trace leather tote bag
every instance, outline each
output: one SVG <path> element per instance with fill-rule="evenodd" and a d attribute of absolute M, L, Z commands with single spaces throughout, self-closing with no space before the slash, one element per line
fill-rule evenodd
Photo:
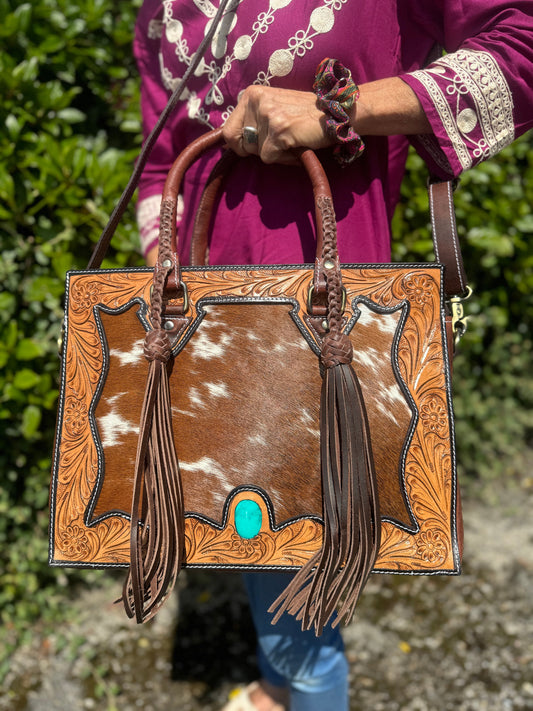
<path fill-rule="evenodd" d="M 155 269 L 98 269 L 103 253 L 93 256 L 90 270 L 68 272 L 66 283 L 65 324 L 58 419 L 51 487 L 50 563 L 57 566 L 128 567 L 123 598 L 128 614 L 143 622 L 157 612 L 183 566 L 230 570 L 291 570 L 286 591 L 275 603 L 276 619 L 286 610 L 318 633 L 337 609 L 339 621 L 349 621 L 362 587 L 372 571 L 414 574 L 457 574 L 460 570 L 461 522 L 456 475 L 450 365 L 452 351 L 449 300 L 465 292 L 449 182 L 429 186 L 437 262 L 421 264 L 340 264 L 337 252 L 334 207 L 324 171 L 312 151 L 300 152 L 316 205 L 317 258 L 315 264 L 290 266 L 209 266 L 205 261 L 208 223 L 226 170 L 216 168 L 202 198 L 193 242 L 193 267 L 181 267 L 176 252 L 176 203 L 184 170 L 202 153 L 220 141 L 220 130 L 203 136 L 184 151 L 170 171 L 162 200 L 158 263 Z"/>

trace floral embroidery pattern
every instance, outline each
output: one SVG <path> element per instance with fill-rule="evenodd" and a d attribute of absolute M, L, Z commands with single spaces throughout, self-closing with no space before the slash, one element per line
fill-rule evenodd
<path fill-rule="evenodd" d="M 230 548 L 234 551 L 246 558 L 250 557 L 257 553 L 260 553 L 264 547 L 260 537 L 257 537 L 249 539 L 242 538 L 237 532 L 231 535 Z"/>
<path fill-rule="evenodd" d="M 182 100 L 186 101 L 189 117 L 213 128 L 207 107 L 212 105 L 223 107 L 225 100 L 219 84 L 230 72 L 235 61 L 246 61 L 259 37 L 267 33 L 274 22 L 276 12 L 290 5 L 293 0 L 270 0 L 268 10 L 258 14 L 257 19 L 253 24 L 251 34 L 241 34 L 235 42 L 232 53 L 226 56 L 227 38 L 235 28 L 237 7 L 244 0 L 235 0 L 234 10 L 228 14 L 227 20 L 214 37 L 211 48 L 215 61 L 207 62 L 203 59 L 196 73 L 207 76 L 210 88 L 204 100 L 205 108 L 195 92 L 185 89 Z M 269 85 L 272 78 L 286 76 L 292 71 L 296 57 L 302 57 L 315 46 L 313 41 L 316 36 L 331 31 L 335 22 L 335 13 L 341 10 L 348 0 L 324 0 L 324 4 L 312 10 L 307 28 L 299 30 L 289 39 L 287 47 L 275 50 L 269 57 L 267 69 L 258 73 L 255 84 Z M 175 45 L 175 51 L 179 61 L 188 66 L 191 60 L 191 54 L 184 33 L 184 25 L 172 15 L 173 0 L 165 0 L 163 22 L 166 39 Z M 160 69 L 163 83 L 167 89 L 173 90 L 179 81 L 165 65 L 160 55 Z M 196 2 L 197 6 L 207 17 L 206 31 L 213 15 L 204 7 L 205 3 Z M 221 119 L 225 121 L 235 106 L 226 104 Z M 159 30 L 155 27 L 150 31 L 154 34 Z M 222 65 L 217 64 L 217 60 L 223 60 Z"/>
<path fill-rule="evenodd" d="M 90 308 L 99 302 L 100 298 L 100 290 L 97 282 L 91 282 L 77 285 L 73 288 L 72 295 L 72 300 L 76 310 L 85 310 Z"/>
<path fill-rule="evenodd" d="M 423 84 L 430 96 L 453 146 L 462 169 L 467 169 L 481 161 L 494 155 L 514 140 L 513 101 L 510 89 L 500 68 L 490 53 L 470 50 L 460 50 L 443 57 L 424 70 L 417 71 L 411 74 Z M 435 140 L 426 140 L 422 142 L 437 162 L 442 162 L 442 156 Z"/>
<path fill-rule="evenodd" d="M 307 52 L 312 50 L 314 46 L 313 40 L 316 36 L 330 32 L 333 28 L 335 21 L 334 10 L 339 11 L 348 0 L 325 0 L 324 6 L 316 8 L 312 11 L 307 29 L 298 31 L 288 40 L 288 48 L 276 50 L 270 57 L 267 71 L 260 73 L 255 83 L 268 85 L 273 77 L 277 76 L 281 77 L 289 74 L 293 69 L 295 57 L 303 57 Z"/>
<path fill-rule="evenodd" d="M 422 306 L 433 299 L 433 284 L 427 276 L 410 276 L 405 279 L 403 284 L 406 294 L 418 304 Z"/>
<path fill-rule="evenodd" d="M 417 547 L 417 555 L 424 561 L 428 563 L 438 563 L 444 560 L 446 556 L 446 546 L 439 531 L 428 530 L 430 531 L 420 533 L 419 541 Z"/>

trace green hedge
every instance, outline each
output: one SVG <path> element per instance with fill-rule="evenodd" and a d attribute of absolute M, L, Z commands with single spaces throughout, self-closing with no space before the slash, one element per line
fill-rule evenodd
<path fill-rule="evenodd" d="M 109 0 L 34 0 L 30 3 L 0 0 L 0 97 L 0 229 L 2 256 L 0 264 L 0 426 L 2 430 L 0 508 L 1 646 L 7 656 L 18 632 L 38 616 L 52 617 L 70 580 L 89 575 L 47 568 L 47 499 L 57 391 L 58 359 L 56 342 L 61 330 L 63 285 L 66 269 L 85 266 L 91 243 L 96 239 L 128 177 L 139 146 L 138 83 L 130 50 L 135 14 L 140 2 L 114 3 Z M 533 393 L 530 377 L 533 270 L 528 242 L 533 229 L 530 209 L 533 187 L 533 144 L 530 136 L 519 141 L 498 158 L 466 175 L 457 194 L 457 210 L 467 267 L 477 294 L 468 308 L 473 320 L 455 365 L 456 404 L 461 468 L 470 477 L 521 477 L 520 460 L 531 438 Z M 395 219 L 395 255 L 397 259 L 425 259 L 430 251 L 424 169 L 419 158 L 412 154 L 403 191 L 403 200 Z M 123 221 L 107 266 L 139 263 L 132 209 Z"/>
<path fill-rule="evenodd" d="M 24 4 L 14 0 L 0 0 L 0 163 L 0 235 L 2 251 L 0 266 L 0 422 L 2 447 L 0 451 L 1 486 L 0 491 L 0 648 L 7 654 L 23 623 L 52 614 L 61 601 L 61 591 L 77 573 L 47 568 L 48 484 L 57 392 L 58 361 L 57 342 L 61 328 L 65 270 L 85 266 L 89 253 L 129 176 L 140 142 L 137 74 L 131 51 L 132 32 L 139 2 L 114 3 L 108 0 L 33 0 Z M 120 228 L 108 266 L 138 262 L 133 210 L 129 211 Z"/>

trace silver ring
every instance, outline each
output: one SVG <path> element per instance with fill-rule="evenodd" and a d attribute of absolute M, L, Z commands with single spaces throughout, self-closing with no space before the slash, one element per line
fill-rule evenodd
<path fill-rule="evenodd" d="M 258 144 L 258 131 L 256 127 L 250 126 L 244 126 L 242 132 L 243 142 L 251 144 Z"/>

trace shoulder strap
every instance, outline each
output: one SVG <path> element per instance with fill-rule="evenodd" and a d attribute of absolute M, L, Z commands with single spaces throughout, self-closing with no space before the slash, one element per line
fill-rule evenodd
<path fill-rule="evenodd" d="M 453 198 L 453 181 L 430 181 L 428 185 L 429 201 L 434 248 L 437 261 L 445 265 L 444 278 L 444 293 L 447 298 L 455 296 L 464 296 L 467 291 L 467 280 L 457 232 L 455 212 Z"/>
<path fill-rule="evenodd" d="M 136 188 L 149 156 L 165 124 L 178 102 L 190 78 L 198 66 L 214 36 L 217 29 L 220 25 L 228 4 L 232 3 L 232 0 L 221 0 L 220 5 L 207 33 L 195 53 L 191 62 L 178 85 L 172 94 L 166 106 L 153 129 L 146 140 L 129 181 L 112 213 L 110 218 L 95 247 L 88 263 L 87 269 L 98 269 L 106 253 L 113 235 L 129 203 Z"/>

